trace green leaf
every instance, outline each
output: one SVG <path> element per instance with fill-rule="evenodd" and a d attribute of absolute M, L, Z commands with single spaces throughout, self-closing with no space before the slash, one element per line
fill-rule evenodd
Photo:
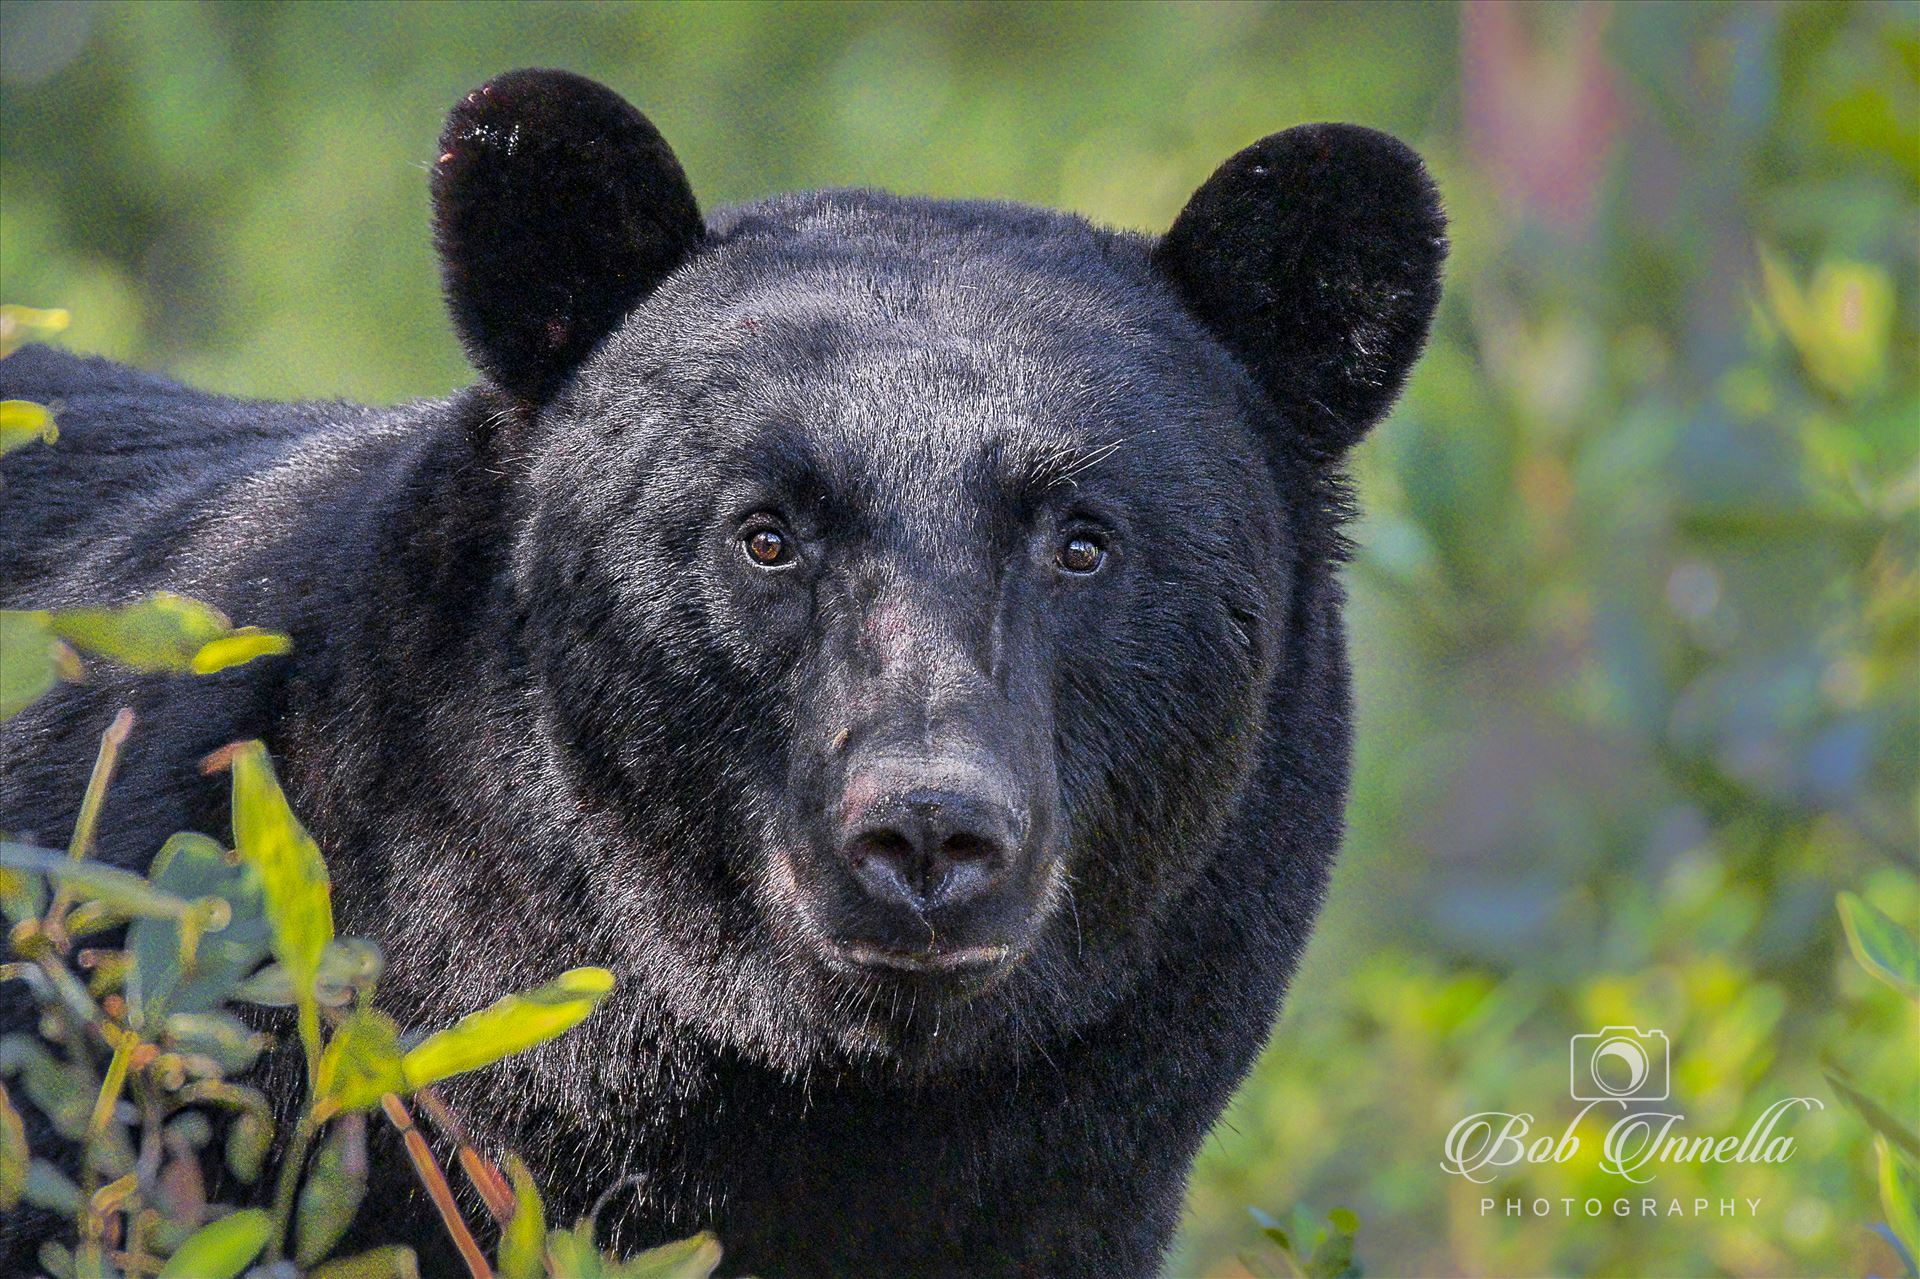
<path fill-rule="evenodd" d="M 529 1171 L 517 1154 L 508 1157 L 508 1173 L 515 1192 L 515 1212 L 503 1230 L 498 1252 L 499 1268 L 502 1279 L 537 1279 L 544 1274 L 544 1258 L 547 1229 L 542 1199 Z"/>
<path fill-rule="evenodd" d="M 257 657 L 290 653 L 292 642 L 286 635 L 253 627 L 240 627 L 230 634 L 210 641 L 201 647 L 192 658 L 191 668 L 195 674 L 211 674 L 252 661 Z"/>
<path fill-rule="evenodd" d="M 659 1246 L 607 1267 L 607 1273 L 615 1279 L 708 1279 L 721 1261 L 722 1249 L 712 1234 L 702 1233 L 686 1239 Z"/>
<path fill-rule="evenodd" d="M 47 612 L 6 612 L 0 638 L 8 655 L 0 707 L 9 716 L 46 691 L 59 671 L 60 641 L 140 671 L 211 674 L 264 656 L 292 651 L 289 637 L 255 627 L 234 628 L 225 615 L 202 603 L 170 592 L 158 592 L 119 608 L 80 608 Z"/>
<path fill-rule="evenodd" d="M 269 1214 L 260 1208 L 241 1211 L 202 1227 L 181 1244 L 159 1273 L 159 1279 L 233 1279 L 249 1265 L 266 1244 L 273 1228 Z"/>
<path fill-rule="evenodd" d="M 106 657 L 137 670 L 153 672 L 187 672 L 201 647 L 233 630 L 228 618 L 203 603 L 169 592 L 158 592 L 119 608 L 81 608 L 52 612 L 48 621 L 54 633 L 82 651 Z"/>
<path fill-rule="evenodd" d="M 0 305 L 0 359 L 9 354 L 30 336 L 46 337 L 64 331 L 70 324 L 70 312 L 63 308 L 42 309 L 12 304 Z"/>
<path fill-rule="evenodd" d="M 35 442 L 51 444 L 57 441 L 59 432 L 49 409 L 45 405 L 23 400 L 0 400 L 0 456 Z"/>
<path fill-rule="evenodd" d="M 1359 1279 L 1360 1272 L 1353 1259 L 1354 1238 L 1352 1234 L 1335 1230 L 1327 1234 L 1314 1249 L 1302 1269 L 1307 1279 Z"/>
<path fill-rule="evenodd" d="M 1281 1228 L 1277 1226 L 1262 1227 L 1262 1234 L 1272 1243 L 1289 1255 L 1293 1255 L 1293 1244 L 1287 1233 Z"/>
<path fill-rule="evenodd" d="M 193 910 L 193 902 L 156 888 L 143 877 L 98 862 L 73 859 L 68 854 L 17 843 L 0 843 L 0 866 L 47 875 L 69 886 L 76 895 L 96 900 L 123 915 L 179 919 Z"/>
<path fill-rule="evenodd" d="M 228 1126 L 225 1149 L 227 1167 L 244 1183 L 252 1185 L 258 1178 L 266 1155 L 272 1143 L 275 1127 L 270 1117 L 264 1113 L 249 1109 L 244 1111 Z"/>
<path fill-rule="evenodd" d="M 1868 1124 L 1911 1157 L 1920 1159 L 1920 1137 L 1889 1111 L 1853 1086 L 1848 1080 L 1829 1070 L 1825 1077 L 1837 1094 L 1851 1106 Z"/>
<path fill-rule="evenodd" d="M 0 1212 L 12 1212 L 19 1204 L 24 1192 L 31 1158 L 22 1118 L 13 1106 L 4 1084 L 0 1084 Z"/>
<path fill-rule="evenodd" d="M 0 865 L 0 903 L 9 924 L 16 924 L 44 913 L 47 905 L 47 898 L 44 878 L 36 873 L 12 870 Z"/>
<path fill-rule="evenodd" d="M 55 1056 L 38 1037 L 28 1033 L 13 1033 L 0 1038 L 0 1076 L 15 1076 L 22 1095 L 45 1116 L 57 1133 L 71 1141 L 83 1140 L 90 1111 L 101 1086 L 98 1076 L 86 1067 Z"/>
<path fill-rule="evenodd" d="M 316 1066 L 320 1048 L 315 982 L 322 954 L 334 935 L 327 870 L 316 843 L 294 816 L 277 781 L 263 744 L 254 740 L 238 747 L 232 755 L 232 814 L 237 852 L 259 875 L 273 953 L 286 970 L 294 990 L 302 1039 L 306 1045 L 310 1069 Z"/>
<path fill-rule="evenodd" d="M 320 1098 L 348 1112 L 376 1106 L 384 1094 L 407 1092 L 402 1070 L 398 1027 L 390 1017 L 378 1010 L 362 1007 L 351 1012 L 332 1033 L 321 1059 L 318 1088 Z"/>
<path fill-rule="evenodd" d="M 609 1272 L 605 1260 L 593 1242 L 593 1226 L 591 1220 L 581 1220 L 572 1231 L 556 1230 L 550 1233 L 547 1242 L 547 1252 L 552 1265 L 552 1273 L 570 1279 L 605 1279 Z"/>
<path fill-rule="evenodd" d="M 335 938 L 323 952 L 316 980 L 319 1002 L 330 1007 L 342 1007 L 350 1002 L 356 992 L 370 991 L 383 968 L 383 960 L 376 945 L 359 938 Z M 234 991 L 234 999 L 272 1007 L 288 1007 L 296 1003 L 292 981 L 282 965 L 272 964 L 255 973 Z"/>
<path fill-rule="evenodd" d="M 408 1087 L 417 1088 L 500 1061 L 564 1033 L 590 1014 L 613 987 L 613 974 L 602 968 L 585 967 L 569 970 L 547 984 L 526 993 L 504 997 L 496 1003 L 427 1038 L 404 1056 L 403 1067 Z"/>
<path fill-rule="evenodd" d="M 0 610 L 0 720 L 10 719 L 45 693 L 57 682 L 59 671 L 56 655 L 57 641 L 49 625 L 50 614 L 38 611 Z"/>
<path fill-rule="evenodd" d="M 169 1046 L 182 1053 L 209 1058 L 217 1064 L 223 1073 L 230 1076 L 244 1072 L 272 1042 L 271 1037 L 256 1031 L 227 1011 L 213 1010 L 204 1012 L 174 1013 L 167 1016 L 162 1024 L 164 1036 Z"/>
<path fill-rule="evenodd" d="M 130 1019 L 136 1027 L 148 1028 L 169 1012 L 201 1012 L 213 1010 L 231 997 L 242 978 L 267 955 L 269 932 L 256 871 L 234 860 L 214 841 L 200 834 L 180 833 L 168 839 L 149 869 L 149 879 L 154 887 L 194 901 L 217 899 L 227 902 L 230 919 L 224 928 L 194 938 L 191 964 L 183 963 L 183 921 L 144 918 L 135 921 L 128 931 L 127 950 L 132 962 L 127 988 Z"/>
<path fill-rule="evenodd" d="M 386 1245 L 350 1257 L 331 1260 L 311 1270 L 307 1279 L 419 1279 L 417 1256 L 411 1248 L 399 1245 Z"/>
<path fill-rule="evenodd" d="M 329 1252 L 349 1228 L 365 1195 L 367 1176 L 366 1126 L 360 1116 L 347 1116 L 331 1126 L 330 1136 L 316 1156 L 298 1197 L 295 1259 L 301 1266 L 312 1266 Z"/>
<path fill-rule="evenodd" d="M 1870 973 L 1910 998 L 1920 999 L 1920 945 L 1913 934 L 1855 894 L 1843 892 L 1837 898 L 1838 908 L 1849 943 L 1858 962 Z"/>
<path fill-rule="evenodd" d="M 1356 1214 L 1349 1209 L 1342 1207 L 1336 1207 L 1330 1211 L 1328 1219 L 1336 1231 L 1349 1235 L 1355 1234 L 1359 1228 L 1359 1220 Z"/>
<path fill-rule="evenodd" d="M 1911 1164 L 1894 1151 L 1884 1137 L 1876 1137 L 1875 1144 L 1878 1160 L 1878 1184 L 1883 1208 L 1889 1227 L 1906 1248 L 1909 1257 L 1920 1258 L 1920 1176 Z"/>
<path fill-rule="evenodd" d="M 30 1162 L 23 1187 L 22 1197 L 24 1202 L 64 1217 L 74 1217 L 82 1213 L 84 1200 L 78 1186 L 59 1169 L 45 1159 L 35 1158 Z"/>

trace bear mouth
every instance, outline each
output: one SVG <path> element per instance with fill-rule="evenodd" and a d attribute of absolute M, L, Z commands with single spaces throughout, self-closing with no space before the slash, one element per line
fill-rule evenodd
<path fill-rule="evenodd" d="M 917 978 L 944 978 L 979 981 L 995 977 L 1009 968 L 1015 957 L 1014 947 L 1003 944 L 974 945 L 948 950 L 905 951 L 862 941 L 835 941 L 826 948 L 826 956 L 831 967 L 860 975 Z"/>

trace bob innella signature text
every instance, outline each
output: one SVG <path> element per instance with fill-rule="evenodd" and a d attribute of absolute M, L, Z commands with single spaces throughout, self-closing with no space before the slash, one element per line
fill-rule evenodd
<path fill-rule="evenodd" d="M 1822 1108 L 1824 1103 L 1812 1097 L 1789 1097 L 1775 1102 L 1759 1115 L 1745 1134 L 1695 1137 L 1677 1129 L 1684 1115 L 1657 1111 L 1628 1111 L 1607 1129 L 1600 1148 L 1600 1169 L 1639 1184 L 1651 1182 L 1661 1163 L 1783 1163 L 1794 1154 L 1794 1139 L 1777 1129 L 1789 1110 Z M 1534 1117 L 1530 1114 L 1489 1111 L 1466 1116 L 1451 1129 L 1446 1140 L 1442 1169 L 1484 1185 L 1508 1168 L 1521 1164 L 1566 1163 L 1579 1152 L 1582 1142 L 1576 1130 L 1594 1107 L 1610 1103 L 1593 1101 L 1576 1113 L 1557 1138 L 1549 1133 L 1533 1136 Z"/>

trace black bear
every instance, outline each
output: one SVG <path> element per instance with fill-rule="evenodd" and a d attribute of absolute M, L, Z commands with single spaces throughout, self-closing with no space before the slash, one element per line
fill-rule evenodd
<path fill-rule="evenodd" d="M 784 1275 L 1150 1275 L 1174 1232 L 1191 1158 L 1260 1049 L 1322 900 L 1348 786 L 1351 712 L 1342 626 L 1343 455 L 1391 405 L 1424 340 L 1438 297 L 1446 234 L 1435 186 L 1407 146 L 1359 126 L 1308 125 L 1266 137 L 1225 162 L 1158 239 L 1026 207 L 836 191 L 783 196 L 703 218 L 678 161 L 646 118 L 609 89 L 567 73 L 532 69 L 499 76 L 454 107 L 431 171 L 435 225 L 452 317 L 482 380 L 449 400 L 384 409 L 226 400 L 104 362 L 30 348 L 0 363 L 0 395 L 61 403 L 61 441 L 9 455 L 0 507 L 0 603 L 16 608 L 116 602 L 164 586 L 293 635 L 293 654 L 199 681 L 124 676 L 56 693 L 5 727 L 0 828 L 65 834 L 105 717 L 130 703 L 140 722 L 107 807 L 103 856 L 138 866 L 175 829 L 225 830 L 225 787 L 195 762 L 229 740 L 262 737 L 332 865 L 341 930 L 377 939 L 390 958 L 382 999 L 404 1024 L 438 1023 L 577 962 L 613 968 L 618 990 L 582 1030 L 448 1092 L 478 1140 L 524 1151 L 562 1221 L 600 1204 L 606 1237 L 626 1248 L 713 1228 L 734 1272 Z M 395 1183 L 369 1198 L 360 1233 L 434 1247 L 438 1231 L 399 1158 Z"/>

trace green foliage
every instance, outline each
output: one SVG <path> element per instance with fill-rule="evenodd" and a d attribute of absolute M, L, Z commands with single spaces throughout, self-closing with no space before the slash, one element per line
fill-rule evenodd
<path fill-rule="evenodd" d="M 273 1233 L 273 1223 L 267 1212 L 248 1208 L 202 1227 L 181 1243 L 159 1272 L 159 1279 L 232 1279 L 243 1271 L 267 1245 Z"/>
<path fill-rule="evenodd" d="M 96 654 L 138 671 L 209 674 L 260 656 L 289 652 L 288 638 L 248 627 L 236 630 L 223 615 L 203 604 L 168 592 L 159 592 L 122 608 L 77 608 L 44 614 L 51 635 L 86 653 Z"/>
<path fill-rule="evenodd" d="M 0 671 L 0 719 L 10 718 L 52 688 L 60 674 L 59 651 L 43 613 L 0 610 Z"/>
<path fill-rule="evenodd" d="M 1909 1159 L 1894 1151 L 1884 1137 L 1876 1137 L 1875 1144 L 1880 1194 L 1890 1229 L 1905 1250 L 1910 1274 L 1915 1273 L 1914 1258 L 1920 1257 L 1920 1174 Z"/>
<path fill-rule="evenodd" d="M 502 1233 L 499 1251 L 499 1269 L 502 1279 L 537 1279 L 543 1273 L 543 1254 L 549 1232 L 543 1202 L 535 1182 L 522 1161 L 516 1156 L 508 1161 L 508 1171 L 514 1196 L 514 1211 Z"/>
<path fill-rule="evenodd" d="M 58 430 L 51 412 L 46 406 L 23 400 L 0 400 L 0 456 L 31 443 L 54 443 L 58 438 Z"/>
<path fill-rule="evenodd" d="M 335 937 L 327 870 L 319 847 L 291 810 L 261 742 L 236 743 L 214 757 L 232 771 L 234 851 L 192 831 L 168 839 L 144 876 L 90 860 L 95 821 L 133 717 L 124 710 L 108 729 L 67 852 L 0 840 L 0 884 L 14 960 L 0 965 L 0 979 L 23 981 L 39 1008 L 39 1032 L 0 1035 L 0 1107 L 0 1211 L 30 1204 L 73 1220 L 73 1243 L 48 1245 L 39 1261 L 53 1279 L 140 1273 L 209 1279 L 237 1276 L 263 1258 L 277 1275 L 305 1273 L 320 1279 L 403 1279 L 418 1272 L 411 1248 L 393 1247 L 327 1260 L 350 1227 L 368 1188 L 367 1111 L 379 1107 L 402 1130 L 417 1172 L 427 1181 L 457 1248 L 481 1258 L 428 1145 L 414 1128 L 405 1097 L 446 1114 L 430 1085 L 531 1049 L 579 1025 L 614 988 L 610 972 L 578 967 L 415 1040 L 374 1004 L 382 963 L 377 949 L 361 939 Z M 591 1220 L 550 1231 L 536 1187 L 516 1156 L 511 1202 L 502 1207 L 502 1260 L 514 1276 L 704 1279 L 718 1262 L 719 1246 L 705 1236 L 619 1261 L 598 1253 Z M 52 636 L 139 669 L 193 672 L 206 646 L 243 633 L 197 602 L 160 595 L 133 609 L 30 614 L 32 644 Z M 264 1166 L 276 1132 L 268 1099 L 242 1080 L 275 1040 L 235 1014 L 243 1006 L 292 1007 L 306 1062 L 306 1098 L 277 1171 Z M 217 1158 L 246 1187 L 273 1173 L 271 1208 L 207 1203 L 208 1164 Z M 77 1182 L 58 1153 L 30 1151 L 13 1087 L 74 1147 Z M 483 1192 L 506 1183 L 487 1159 L 463 1144 L 461 1163 Z M 124 945 L 75 951 L 75 940 L 125 925 Z M 218 1153 L 212 1116 L 225 1131 Z"/>
<path fill-rule="evenodd" d="M 604 1256 L 594 1247 L 590 1223 L 582 1222 L 571 1231 L 550 1231 L 546 1247 L 550 1274 L 571 1279 L 708 1279 L 720 1260 L 721 1246 L 709 1235 L 700 1235 L 651 1250 L 621 1262 Z"/>
<path fill-rule="evenodd" d="M 120 608 L 83 608 L 49 611 L 0 610 L 0 649 L 6 656 L 0 667 L 0 719 L 10 718 L 52 688 L 58 678 L 82 680 L 85 672 L 74 650 L 143 671 L 210 674 L 259 658 L 289 652 L 290 640 L 283 635 L 251 627 L 236 628 L 215 609 L 168 592 L 159 592 Z"/>
<path fill-rule="evenodd" d="M 1908 1276 L 1920 1276 L 1920 1138 L 1881 1104 L 1858 1089 L 1843 1073 L 1827 1075 L 1837 1094 L 1851 1106 L 1875 1133 L 1877 1184 L 1888 1235 L 1901 1250 Z M 1853 893 L 1839 893 L 1836 904 L 1855 958 L 1863 969 L 1915 1003 L 1913 1012 L 1920 1015 L 1920 939 Z M 1914 1022 L 1910 1018 L 1898 1048 L 1911 1053 L 1915 1047 L 1911 1032 Z"/>
<path fill-rule="evenodd" d="M 273 954 L 286 975 L 294 996 L 300 1035 L 306 1050 L 310 1080 L 318 1074 L 321 1050 L 316 982 L 322 955 L 334 938 L 329 881 L 318 847 L 291 812 L 280 789 L 263 745 L 254 741 L 239 748 L 231 758 L 233 830 L 240 859 L 258 875 Z"/>
<path fill-rule="evenodd" d="M 579 968 L 567 971 L 541 988 L 505 997 L 483 1011 L 469 1015 L 453 1026 L 430 1036 L 405 1054 L 398 1066 L 410 1088 L 422 1087 L 487 1065 L 529 1049 L 568 1030 L 589 1014 L 612 989 L 612 975 L 602 968 Z"/>
<path fill-rule="evenodd" d="M 27 340 L 49 340 L 67 329 L 71 321 L 70 313 L 64 309 L 39 309 L 9 304 L 0 304 L 0 359 L 5 357 Z"/>
<path fill-rule="evenodd" d="M 1288 1226 L 1284 1226 L 1263 1212 L 1253 1210 L 1265 1251 L 1241 1258 L 1244 1265 L 1256 1275 L 1278 1279 L 1361 1279 L 1363 1272 L 1355 1259 L 1355 1237 L 1360 1226 L 1357 1214 L 1346 1208 L 1331 1209 L 1322 1224 L 1303 1208 L 1295 1208 Z"/>
<path fill-rule="evenodd" d="M 1909 998 L 1920 998 L 1920 945 L 1912 932 L 1902 928 L 1882 912 L 1852 893 L 1841 893 L 1837 900 L 1847 939 L 1855 957 L 1864 969 Z"/>

